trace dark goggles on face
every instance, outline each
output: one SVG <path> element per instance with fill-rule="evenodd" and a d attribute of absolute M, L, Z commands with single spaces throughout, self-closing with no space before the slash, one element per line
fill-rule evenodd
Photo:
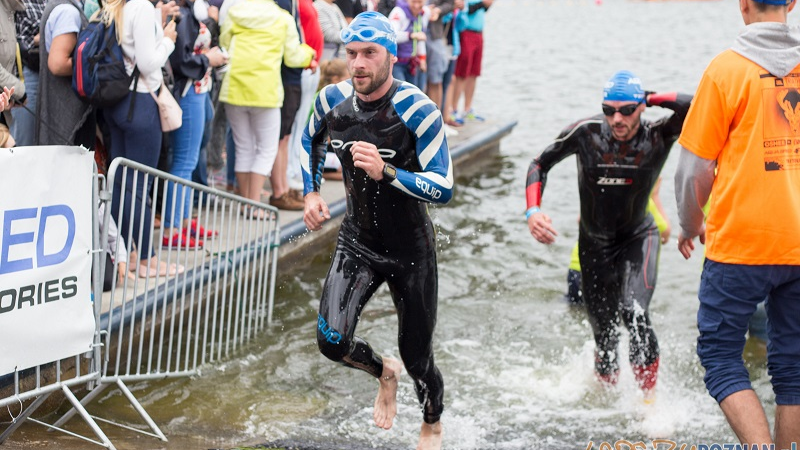
<path fill-rule="evenodd" d="M 641 103 L 624 105 L 618 109 L 606 104 L 602 104 L 602 109 L 605 116 L 612 116 L 618 112 L 624 116 L 629 116 L 633 114 Z"/>

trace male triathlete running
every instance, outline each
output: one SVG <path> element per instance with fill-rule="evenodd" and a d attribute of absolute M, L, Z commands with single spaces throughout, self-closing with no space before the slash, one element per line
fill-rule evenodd
<path fill-rule="evenodd" d="M 319 194 L 326 152 L 330 148 L 341 159 L 347 202 L 347 208 L 323 291 L 319 310 L 317 339 L 321 352 L 332 360 L 367 372 L 379 380 L 380 385 L 375 404 L 374 419 L 377 426 L 389 430 L 396 414 L 396 393 L 401 365 L 399 361 L 379 356 L 365 340 L 354 335 L 362 311 L 369 299 L 384 281 L 389 287 L 399 320 L 399 353 L 412 380 L 424 413 L 418 449 L 441 449 L 442 428 L 439 420 L 443 410 L 443 379 L 434 362 L 432 339 L 437 314 L 437 270 L 434 229 L 427 211 L 426 202 L 445 203 L 451 198 L 453 183 L 452 163 L 444 135 L 442 117 L 436 106 L 416 86 L 394 80 L 391 75 L 396 56 L 396 38 L 388 19 L 376 12 L 365 12 L 358 15 L 341 34 L 352 79 L 324 87 L 315 103 L 314 114 L 302 139 L 308 156 L 303 162 L 305 193 L 304 222 L 310 230 L 318 230 L 330 216 L 327 204 Z"/>
<path fill-rule="evenodd" d="M 637 382 L 648 402 L 653 398 L 659 362 L 659 348 L 650 320 L 648 309 L 656 282 L 658 255 L 660 247 L 659 233 L 652 215 L 647 212 L 648 200 L 672 145 L 678 137 L 691 100 L 689 95 L 673 93 L 658 94 L 644 91 L 638 78 L 629 71 L 619 71 L 606 83 L 602 107 L 605 118 L 597 116 L 582 120 L 566 128 L 553 143 L 532 161 L 527 175 L 526 192 L 527 206 L 526 217 L 531 234 L 540 242 L 551 245 L 557 234 L 548 215 L 540 211 L 542 196 L 548 172 L 556 163 L 573 154 L 577 155 L 580 202 L 579 241 L 583 293 L 595 341 L 595 373 L 602 383 L 615 384 L 618 379 L 618 325 L 621 317 L 631 336 L 629 357 Z M 675 114 L 654 122 L 640 119 L 645 107 L 655 105 L 673 110 Z"/>

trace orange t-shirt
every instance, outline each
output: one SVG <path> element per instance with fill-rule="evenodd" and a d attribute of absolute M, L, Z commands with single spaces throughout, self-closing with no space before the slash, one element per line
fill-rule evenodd
<path fill-rule="evenodd" d="M 706 257 L 717 262 L 753 265 L 777 264 L 784 265 L 800 265 L 800 65 L 784 78 L 777 78 L 756 64 L 731 50 L 727 50 L 716 57 L 705 71 L 683 127 L 679 143 L 699 157 L 717 161 L 717 174 L 713 185 L 710 210 L 706 223 Z"/>

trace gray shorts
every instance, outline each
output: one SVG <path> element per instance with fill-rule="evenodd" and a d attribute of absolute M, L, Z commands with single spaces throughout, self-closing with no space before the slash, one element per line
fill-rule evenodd
<path fill-rule="evenodd" d="M 450 59 L 449 48 L 446 43 L 446 39 L 431 40 L 426 42 L 427 59 L 427 79 L 428 83 L 437 84 L 441 84 L 448 67 Z"/>

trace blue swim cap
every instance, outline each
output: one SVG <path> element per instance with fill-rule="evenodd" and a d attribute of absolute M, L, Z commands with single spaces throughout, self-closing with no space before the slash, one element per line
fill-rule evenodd
<path fill-rule="evenodd" d="M 774 5 L 783 5 L 783 6 L 791 4 L 793 0 L 754 0 L 754 1 L 765 4 Z"/>
<path fill-rule="evenodd" d="M 616 73 L 609 79 L 604 88 L 604 96 L 603 101 L 610 101 L 641 102 L 645 100 L 645 92 L 642 87 L 640 79 L 631 72 L 624 70 Z"/>
<path fill-rule="evenodd" d="M 392 55 L 397 56 L 397 50 L 396 35 L 392 26 L 387 17 L 375 11 L 367 11 L 359 14 L 354 18 L 348 27 L 343 29 L 340 34 L 342 41 L 345 45 L 351 42 L 372 42 L 384 46 Z"/>

